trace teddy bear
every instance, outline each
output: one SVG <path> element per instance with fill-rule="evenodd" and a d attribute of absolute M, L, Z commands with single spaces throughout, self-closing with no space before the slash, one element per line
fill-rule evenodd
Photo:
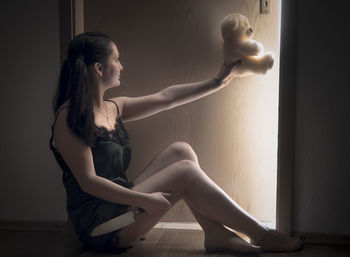
<path fill-rule="evenodd" d="M 271 52 L 265 52 L 262 44 L 252 39 L 253 31 L 246 17 L 237 13 L 233 13 L 224 17 L 221 24 L 221 32 L 223 40 L 223 52 L 224 64 L 227 65 L 235 61 L 240 59 L 242 62 L 235 71 L 235 77 L 245 77 L 254 74 L 267 74 L 272 67 L 274 62 L 274 54 Z"/>

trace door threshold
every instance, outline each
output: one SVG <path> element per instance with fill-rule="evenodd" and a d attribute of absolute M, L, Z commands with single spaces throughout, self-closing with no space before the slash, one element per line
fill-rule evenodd
<path fill-rule="evenodd" d="M 154 228 L 167 229 L 172 229 L 191 230 L 202 230 L 202 229 L 198 222 L 158 222 L 154 227 Z M 276 227 L 275 222 L 260 222 L 264 225 L 270 228 L 271 228 L 275 229 Z"/>

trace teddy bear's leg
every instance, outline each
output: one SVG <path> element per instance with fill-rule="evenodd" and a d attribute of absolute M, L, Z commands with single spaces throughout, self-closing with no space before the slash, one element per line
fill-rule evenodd
<path fill-rule="evenodd" d="M 253 56 L 258 55 L 258 54 L 263 52 L 264 50 L 263 45 L 260 43 L 254 40 L 245 40 L 247 41 L 243 41 L 239 46 L 236 51 L 242 56 Z"/>
<path fill-rule="evenodd" d="M 266 74 L 268 70 L 270 70 L 272 67 L 274 62 L 274 58 L 272 54 L 273 53 L 265 53 L 264 55 L 260 56 L 251 56 L 246 59 L 246 66 L 253 72 L 257 74 Z"/>

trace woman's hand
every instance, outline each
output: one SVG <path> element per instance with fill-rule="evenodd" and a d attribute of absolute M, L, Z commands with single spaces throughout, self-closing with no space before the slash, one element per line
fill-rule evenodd
<path fill-rule="evenodd" d="M 227 64 L 222 64 L 218 73 L 214 78 L 215 81 L 217 82 L 218 86 L 223 87 L 227 86 L 232 80 L 234 77 L 234 70 L 238 68 L 238 67 L 241 63 L 241 60 L 237 60 L 237 61 L 230 63 L 232 64 L 226 65 Z"/>
<path fill-rule="evenodd" d="M 167 200 L 173 195 L 169 193 L 159 192 L 153 192 L 155 193 L 150 193 L 146 199 L 143 203 L 141 207 L 142 208 L 148 213 L 152 215 L 162 214 L 163 213 L 171 207 L 171 203 Z"/>

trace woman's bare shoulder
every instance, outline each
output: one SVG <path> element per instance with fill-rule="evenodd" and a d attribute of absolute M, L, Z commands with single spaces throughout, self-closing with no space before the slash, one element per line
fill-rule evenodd
<path fill-rule="evenodd" d="M 63 107 L 67 107 L 70 105 L 61 104 L 63 105 L 59 108 L 54 127 L 54 136 L 55 144 L 58 149 L 61 153 L 68 150 L 72 148 L 81 147 L 84 145 L 82 139 L 76 136 L 73 132 L 69 126 L 67 121 L 68 111 L 69 109 Z"/>
<path fill-rule="evenodd" d="M 118 96 L 120 97 L 115 97 L 107 99 L 108 100 L 116 102 L 118 105 L 119 106 L 121 106 L 122 105 L 124 100 L 125 100 L 125 97 Z"/>
<path fill-rule="evenodd" d="M 65 101 L 57 110 L 57 112 L 63 108 L 65 108 L 69 107 L 69 99 Z"/>
<path fill-rule="evenodd" d="M 127 97 L 126 97 L 118 96 L 120 97 L 115 97 L 107 99 L 108 100 L 110 100 L 116 103 L 117 103 L 121 116 L 122 116 L 122 114 L 124 103 L 125 102 Z"/>
<path fill-rule="evenodd" d="M 66 121 L 68 113 L 69 101 L 68 99 L 66 102 L 65 102 L 57 109 L 56 114 L 55 122 L 54 127 L 54 131 L 57 132 L 61 132 L 63 126 L 67 126 L 67 121 Z M 56 132 L 55 134 L 57 134 Z"/>

